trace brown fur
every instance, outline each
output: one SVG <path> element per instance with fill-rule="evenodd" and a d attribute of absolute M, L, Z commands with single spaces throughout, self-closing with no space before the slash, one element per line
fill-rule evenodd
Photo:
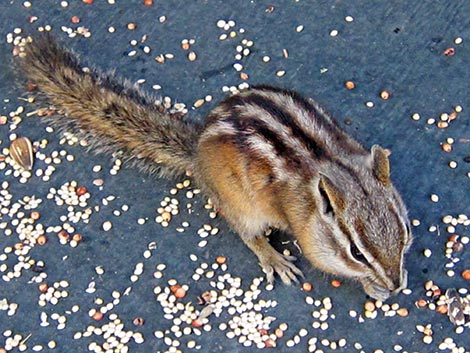
<path fill-rule="evenodd" d="M 131 160 L 143 170 L 159 171 L 165 174 L 182 174 L 193 167 L 198 132 L 196 128 L 172 117 L 171 113 L 155 100 L 145 95 L 128 83 L 93 70 L 87 72 L 74 54 L 56 43 L 50 35 L 44 34 L 35 38 L 34 42 L 26 46 L 22 63 L 22 67 L 28 79 L 36 84 L 38 88 L 54 106 L 65 115 L 48 119 L 52 124 L 60 129 L 72 131 L 89 142 L 93 151 L 112 153 L 122 150 L 125 158 Z"/>
<path fill-rule="evenodd" d="M 257 87 L 229 97 L 211 111 L 203 130 L 177 119 L 162 105 L 125 82 L 91 69 L 85 72 L 76 56 L 46 35 L 35 39 L 26 49 L 22 63 L 26 75 L 63 114 L 49 119 L 53 125 L 88 139 L 94 151 L 112 153 L 120 151 L 143 170 L 158 171 L 172 175 L 192 170 L 197 183 L 223 212 L 224 216 L 258 258 L 270 281 L 276 272 L 286 284 L 296 280 L 302 273 L 292 262 L 294 258 L 277 253 L 262 234 L 267 228 L 274 227 L 288 231 L 298 240 L 306 256 L 313 265 L 327 272 L 359 279 L 368 295 L 383 300 L 407 284 L 403 257 L 411 242 L 405 206 L 390 180 L 390 168 L 387 153 L 380 146 L 374 146 L 370 152 L 339 128 L 332 118 L 317 103 L 289 90 L 264 86 Z"/>

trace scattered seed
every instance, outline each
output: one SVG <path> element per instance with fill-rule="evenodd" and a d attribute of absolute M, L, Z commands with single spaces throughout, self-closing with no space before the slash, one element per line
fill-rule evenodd
<path fill-rule="evenodd" d="M 188 52 L 188 57 L 189 61 L 195 61 L 197 58 L 197 56 L 195 52 L 190 52 L 189 54 Z"/>
<path fill-rule="evenodd" d="M 104 231 L 108 231 L 111 230 L 112 226 L 112 223 L 109 221 L 105 221 L 102 226 L 102 228 Z"/>
<path fill-rule="evenodd" d="M 463 271 L 461 275 L 463 279 L 464 278 L 466 280 L 470 280 L 470 269 L 467 269 Z"/>
<path fill-rule="evenodd" d="M 385 90 L 384 90 L 380 93 L 380 97 L 384 100 L 387 100 L 391 97 L 391 93 L 389 91 Z"/>
<path fill-rule="evenodd" d="M 39 245 L 43 245 L 47 243 L 47 236 L 45 235 L 41 235 L 37 238 L 37 242 Z"/>
<path fill-rule="evenodd" d="M 95 321 L 99 321 L 103 319 L 104 315 L 100 311 L 96 311 L 92 316 L 92 317 Z"/>
<path fill-rule="evenodd" d="M 355 88 L 355 83 L 352 81 L 346 81 L 345 83 L 345 87 L 349 90 L 351 90 Z"/>
<path fill-rule="evenodd" d="M 12 141 L 9 148 L 11 156 L 16 163 L 26 170 L 32 170 L 34 162 L 34 154 L 32 142 L 26 137 L 20 137 Z"/>
<path fill-rule="evenodd" d="M 371 312 L 375 310 L 375 308 L 376 308 L 374 303 L 369 301 L 365 303 L 364 308 L 367 311 Z"/>
<path fill-rule="evenodd" d="M 408 309 L 404 308 L 401 308 L 397 310 L 397 314 L 402 317 L 404 317 L 408 316 Z"/>
<path fill-rule="evenodd" d="M 337 30 L 331 30 L 330 32 L 330 36 L 332 37 L 336 37 L 339 33 L 339 31 Z"/>
<path fill-rule="evenodd" d="M 222 265 L 220 264 L 225 264 L 227 259 L 226 258 L 225 256 L 218 256 L 216 259 L 216 263 Z"/>
<path fill-rule="evenodd" d="M 427 344 L 431 344 L 433 340 L 432 336 L 428 335 L 424 335 L 426 336 L 423 336 L 423 343 Z"/>
<path fill-rule="evenodd" d="M 448 48 L 443 51 L 443 53 L 446 57 L 447 56 L 451 57 L 455 55 L 455 48 L 451 47 Z"/>
<path fill-rule="evenodd" d="M 341 281 L 337 280 L 332 280 L 331 283 L 332 286 L 336 288 L 340 287 L 341 285 Z"/>
<path fill-rule="evenodd" d="M 145 320 L 141 317 L 136 317 L 135 319 L 134 317 L 133 324 L 136 326 L 143 326 L 145 322 Z"/>
<path fill-rule="evenodd" d="M 451 145 L 447 143 L 443 143 L 441 146 L 442 150 L 445 152 L 451 152 L 452 150 L 452 145 Z"/>

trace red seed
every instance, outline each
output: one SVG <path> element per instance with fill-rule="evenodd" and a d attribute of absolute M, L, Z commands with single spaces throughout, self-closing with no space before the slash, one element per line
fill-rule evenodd
<path fill-rule="evenodd" d="M 415 303 L 418 307 L 422 308 L 427 306 L 427 301 L 423 299 L 420 299 Z"/>
<path fill-rule="evenodd" d="M 75 24 L 78 24 L 80 22 L 80 18 L 77 16 L 72 16 L 71 18 L 71 22 Z"/>
<path fill-rule="evenodd" d="M 99 311 L 97 311 L 93 316 L 92 318 L 96 321 L 98 321 L 102 320 L 104 315 Z"/>
<path fill-rule="evenodd" d="M 40 217 L 40 213 L 36 211 L 33 211 L 32 213 L 31 211 L 30 218 L 34 220 L 38 220 Z"/>
<path fill-rule="evenodd" d="M 331 285 L 336 288 L 340 287 L 341 285 L 341 281 L 337 280 L 333 280 L 332 282 L 331 280 Z"/>
<path fill-rule="evenodd" d="M 384 90 L 380 93 L 380 97 L 385 100 L 389 99 L 391 97 L 391 93 L 389 91 L 385 90 Z"/>
<path fill-rule="evenodd" d="M 226 263 L 226 259 L 227 260 L 225 256 L 218 256 L 216 259 L 216 263 L 221 265 L 222 264 Z"/>
<path fill-rule="evenodd" d="M 455 48 L 451 47 L 448 48 L 443 51 L 443 54 L 447 56 L 451 56 L 455 55 Z"/>
<path fill-rule="evenodd" d="M 467 269 L 463 271 L 461 275 L 462 275 L 462 277 L 466 280 L 470 280 L 470 269 Z"/>
<path fill-rule="evenodd" d="M 141 317 L 137 317 L 133 320 L 133 324 L 136 326 L 143 326 L 145 322 L 145 320 Z"/>
<path fill-rule="evenodd" d="M 181 287 L 179 288 L 174 292 L 174 296 L 179 299 L 180 299 L 184 298 L 186 294 L 186 290 Z"/>
<path fill-rule="evenodd" d="M 49 287 L 48 287 L 47 283 L 41 283 L 39 286 L 39 291 L 42 293 L 46 293 Z"/>
<path fill-rule="evenodd" d="M 65 230 L 63 230 L 58 233 L 59 240 L 60 239 L 69 240 L 70 236 Z"/>
<path fill-rule="evenodd" d="M 308 282 L 304 282 L 302 285 L 302 289 L 307 292 L 308 292 L 312 291 L 313 287 L 313 285 L 312 284 Z"/>
<path fill-rule="evenodd" d="M 47 243 L 47 239 L 48 240 L 46 235 L 41 235 L 37 238 L 37 242 L 39 245 L 43 245 Z"/>
<path fill-rule="evenodd" d="M 143 3 L 145 6 L 152 6 L 153 4 L 153 0 L 144 0 Z"/>
<path fill-rule="evenodd" d="M 79 196 L 85 195 L 87 192 L 87 191 L 86 187 L 78 187 L 76 191 L 76 194 Z"/>
<path fill-rule="evenodd" d="M 26 84 L 26 88 L 29 92 L 34 91 L 37 89 L 37 84 L 33 82 L 29 82 Z"/>
<path fill-rule="evenodd" d="M 196 328 L 199 328 L 203 326 L 203 324 L 202 320 L 196 319 L 194 319 L 191 323 L 192 326 Z"/>
<path fill-rule="evenodd" d="M 276 346 L 275 341 L 273 339 L 269 338 L 264 342 L 266 348 L 271 348 Z"/>
<path fill-rule="evenodd" d="M 93 4 L 94 0 L 81 0 L 86 4 Z"/>
<path fill-rule="evenodd" d="M 345 85 L 346 89 L 351 90 L 355 88 L 355 83 L 352 81 L 346 81 L 344 85 Z"/>
<path fill-rule="evenodd" d="M 182 287 L 179 285 L 172 285 L 171 287 L 170 285 L 170 290 L 173 294 L 180 288 Z"/>
<path fill-rule="evenodd" d="M 404 317 L 408 316 L 409 312 L 407 308 L 399 308 L 397 311 L 397 313 L 399 316 Z"/>
<path fill-rule="evenodd" d="M 369 301 L 364 304 L 364 308 L 366 311 L 370 311 L 370 312 L 374 311 L 376 307 L 374 303 Z"/>
<path fill-rule="evenodd" d="M 448 310 L 448 309 L 447 305 L 439 305 L 438 307 L 437 305 L 436 311 L 441 314 L 447 314 Z"/>
<path fill-rule="evenodd" d="M 76 233 L 76 234 L 73 235 L 72 239 L 78 243 L 78 242 L 82 241 L 83 238 L 81 234 Z"/>

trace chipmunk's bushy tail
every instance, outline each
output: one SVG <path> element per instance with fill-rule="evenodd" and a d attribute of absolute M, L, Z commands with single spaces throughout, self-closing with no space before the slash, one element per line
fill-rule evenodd
<path fill-rule="evenodd" d="M 197 128 L 180 120 L 169 112 L 165 107 L 141 92 L 130 84 L 92 69 L 84 69 L 77 56 L 57 43 L 51 35 L 43 34 L 35 37 L 26 47 L 21 60 L 23 69 L 29 81 L 36 84 L 38 88 L 61 114 L 48 119 L 52 125 L 62 130 L 70 131 L 87 140 L 94 151 L 111 153 L 122 151 L 124 157 L 132 161 L 141 169 L 152 172 L 157 171 L 167 175 L 180 174 L 192 169 L 198 137 Z"/>

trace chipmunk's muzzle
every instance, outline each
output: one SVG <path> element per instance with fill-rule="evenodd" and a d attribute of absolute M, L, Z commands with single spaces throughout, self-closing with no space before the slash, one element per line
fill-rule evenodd
<path fill-rule="evenodd" d="M 402 290 L 407 287 L 408 277 L 408 273 L 404 268 L 401 273 L 400 279 L 395 281 L 390 281 L 389 285 L 385 285 L 376 281 L 374 281 L 369 277 L 361 279 L 361 282 L 366 293 L 366 294 L 375 299 L 379 300 L 384 301 L 389 298 L 389 297 L 398 293 Z"/>

